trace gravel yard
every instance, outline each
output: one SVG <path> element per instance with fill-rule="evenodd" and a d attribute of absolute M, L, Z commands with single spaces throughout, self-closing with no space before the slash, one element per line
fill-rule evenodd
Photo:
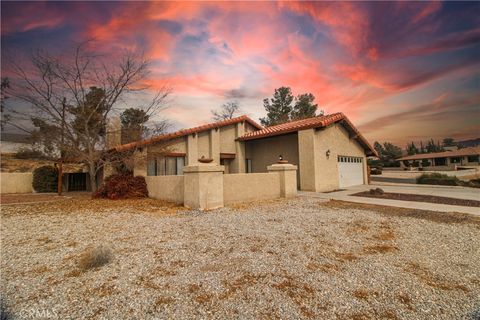
<path fill-rule="evenodd" d="M 152 200 L 120 201 L 68 199 L 57 203 L 2 206 L 1 235 L 1 292 L 6 308 L 12 315 L 27 318 L 38 315 L 61 319 L 95 318 L 102 319 L 204 318 L 227 319 L 233 318 L 254 319 L 478 319 L 480 312 L 480 219 L 463 215 L 429 213 L 335 202 L 324 203 L 316 199 L 297 199 L 248 204 L 204 213 L 187 211 Z M 111 249 L 111 263 L 85 271 L 79 269 L 79 258 L 86 249 L 101 246 Z"/>

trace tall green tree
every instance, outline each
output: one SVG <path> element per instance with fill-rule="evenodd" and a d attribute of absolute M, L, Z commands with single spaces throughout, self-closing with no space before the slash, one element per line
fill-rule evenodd
<path fill-rule="evenodd" d="M 433 139 L 432 139 L 428 141 L 426 147 L 426 152 L 428 153 L 441 152 L 445 150 L 440 146 L 439 142 L 435 143 Z"/>
<path fill-rule="evenodd" d="M 407 154 L 409 155 L 413 155 L 419 153 L 419 151 L 414 143 L 415 142 L 411 142 L 411 144 L 407 144 Z"/>
<path fill-rule="evenodd" d="M 145 123 L 149 120 L 149 116 L 144 110 L 136 108 L 129 108 L 124 110 L 120 117 L 121 125 L 121 143 L 123 144 L 128 143 L 133 141 L 137 141 L 141 139 L 147 130 Z"/>
<path fill-rule="evenodd" d="M 456 144 L 454 139 L 452 138 L 444 138 L 443 141 L 443 146 L 446 147 L 455 146 Z"/>
<path fill-rule="evenodd" d="M 402 156 L 402 149 L 399 147 L 391 143 L 387 142 L 385 142 L 383 146 L 384 150 L 383 155 L 384 160 L 387 161 L 392 162 L 396 159 Z"/>
<path fill-rule="evenodd" d="M 282 87 L 275 89 L 274 96 L 270 100 L 267 98 L 263 100 L 264 107 L 267 112 L 267 116 L 259 120 L 263 126 L 271 126 L 287 122 L 290 120 L 290 115 L 293 109 L 292 104 L 294 97 L 290 88 L 288 87 Z"/>
<path fill-rule="evenodd" d="M 318 105 L 314 103 L 315 98 L 313 94 L 308 93 L 298 95 L 295 99 L 295 103 L 290 117 L 291 120 L 298 120 L 308 118 L 315 117 Z"/>
<path fill-rule="evenodd" d="M 381 163 L 385 166 L 390 166 L 394 165 L 397 158 L 401 157 L 402 153 L 402 149 L 399 147 L 389 142 L 384 142 L 383 145 L 377 141 L 374 144 L 374 148 L 377 152 L 381 161 Z"/>
<path fill-rule="evenodd" d="M 382 144 L 377 141 L 375 141 L 374 144 L 374 148 L 381 159 L 381 155 L 382 156 L 384 152 L 384 148 L 383 148 Z"/>

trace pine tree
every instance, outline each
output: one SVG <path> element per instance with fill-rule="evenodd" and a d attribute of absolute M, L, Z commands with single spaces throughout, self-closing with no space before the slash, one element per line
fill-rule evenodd
<path fill-rule="evenodd" d="M 314 95 L 310 93 L 307 93 L 299 95 L 295 98 L 295 104 L 291 113 L 291 120 L 297 120 L 314 117 L 315 116 L 318 105 L 313 103 L 315 99 Z"/>
<path fill-rule="evenodd" d="M 261 124 L 265 126 L 271 126 L 287 122 L 290 120 L 290 114 L 292 111 L 292 107 L 291 105 L 294 98 L 291 91 L 290 87 L 282 87 L 275 90 L 274 96 L 270 100 L 267 98 L 263 100 L 265 110 L 267 111 L 267 116 L 260 119 Z"/>

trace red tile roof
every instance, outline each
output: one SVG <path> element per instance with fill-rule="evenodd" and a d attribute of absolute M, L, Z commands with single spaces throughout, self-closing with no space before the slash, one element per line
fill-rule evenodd
<path fill-rule="evenodd" d="M 165 141 L 181 137 L 186 136 L 190 134 L 199 133 L 208 130 L 222 127 L 238 123 L 244 121 L 250 124 L 259 130 L 264 128 L 247 116 L 243 115 L 235 118 L 229 119 L 207 124 L 201 126 L 185 129 L 180 130 L 175 132 L 164 134 L 152 137 L 148 139 L 132 142 L 127 144 L 119 145 L 110 150 L 119 152 L 128 150 L 148 145 L 162 141 Z"/>
<path fill-rule="evenodd" d="M 480 155 L 480 147 L 467 147 L 469 148 L 464 148 L 456 150 L 433 153 L 417 154 L 409 156 L 404 157 L 397 159 L 398 161 L 409 160 L 416 160 L 427 159 L 447 157 L 456 157 L 474 155 Z"/>
<path fill-rule="evenodd" d="M 245 141 L 280 135 L 299 131 L 312 128 L 321 128 L 337 122 L 341 122 L 344 123 L 345 127 L 352 132 L 355 137 L 367 152 L 367 155 L 378 156 L 375 150 L 348 119 L 343 113 L 335 113 L 328 115 L 314 117 L 285 123 L 265 128 L 261 130 L 250 132 L 237 139 L 243 141 Z"/>

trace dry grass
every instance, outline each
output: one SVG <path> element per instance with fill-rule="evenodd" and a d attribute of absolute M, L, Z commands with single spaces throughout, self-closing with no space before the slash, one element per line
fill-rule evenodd
<path fill-rule="evenodd" d="M 267 275 L 263 274 L 261 275 L 257 275 L 249 273 L 246 273 L 241 276 L 231 281 L 225 280 L 223 281 L 226 291 L 221 294 L 219 298 L 221 300 L 226 299 L 233 295 L 238 291 L 241 291 L 247 287 L 252 286 L 264 279 Z"/>
<path fill-rule="evenodd" d="M 374 291 L 369 291 L 365 289 L 358 289 L 354 291 L 353 294 L 357 299 L 367 300 L 372 296 L 377 296 L 378 294 L 378 292 Z"/>
<path fill-rule="evenodd" d="M 373 238 L 377 240 L 386 241 L 391 241 L 396 239 L 395 234 L 393 230 L 389 228 L 386 228 L 382 230 L 377 234 L 373 235 Z"/>
<path fill-rule="evenodd" d="M 209 293 L 203 292 L 197 295 L 192 299 L 198 303 L 203 304 L 207 304 L 211 302 L 214 298 L 214 295 Z"/>
<path fill-rule="evenodd" d="M 166 304 L 169 304 L 175 302 L 175 299 L 171 297 L 167 297 L 161 296 L 157 298 L 155 302 L 155 305 L 158 306 Z"/>
<path fill-rule="evenodd" d="M 397 299 L 408 308 L 408 309 L 413 311 L 414 309 L 413 305 L 412 304 L 412 300 L 408 294 L 401 293 L 397 295 Z"/>
<path fill-rule="evenodd" d="M 110 249 L 104 246 L 99 246 L 94 248 L 90 248 L 86 250 L 81 254 L 78 262 L 78 266 L 80 270 L 85 271 L 91 269 L 100 267 L 110 262 L 112 258 L 112 254 Z"/>
<path fill-rule="evenodd" d="M 363 251 L 364 253 L 368 254 L 387 253 L 392 252 L 398 250 L 398 248 L 394 246 L 386 244 L 376 244 L 372 245 L 364 246 Z"/>
<path fill-rule="evenodd" d="M 116 289 L 114 285 L 110 285 L 105 283 L 100 286 L 95 288 L 92 290 L 87 292 L 87 294 L 91 294 L 92 293 L 96 295 L 98 297 L 106 297 L 111 296 L 111 295 L 120 293 L 121 292 L 117 289 Z"/>
<path fill-rule="evenodd" d="M 424 283 L 432 287 L 443 290 L 460 290 L 464 292 L 470 292 L 470 289 L 464 285 L 456 283 L 443 279 L 439 276 L 434 274 L 429 270 L 427 268 L 423 267 L 417 263 L 410 262 L 406 266 L 404 270 L 415 275 L 420 280 Z"/>
<path fill-rule="evenodd" d="M 308 284 L 300 281 L 289 275 L 284 275 L 284 280 L 278 283 L 273 285 L 274 288 L 285 294 L 297 305 L 304 316 L 308 318 L 314 318 L 315 314 L 307 308 L 305 306 L 305 302 L 311 300 L 315 300 L 315 289 Z"/>
<path fill-rule="evenodd" d="M 186 208 L 168 202 L 149 198 L 116 200 L 102 199 L 91 199 L 90 194 L 78 194 L 71 198 L 61 198 L 57 201 L 38 203 L 29 203 L 18 205 L 2 205 L 1 216 L 22 215 L 34 215 L 38 214 L 47 215 L 60 215 L 71 214 L 76 212 L 101 213 L 113 210 L 120 211 L 127 211 L 133 213 L 138 213 L 147 214 L 155 216 L 173 215 Z"/>
<path fill-rule="evenodd" d="M 360 258 L 354 254 L 349 252 L 345 253 L 334 251 L 333 252 L 334 257 L 335 255 L 335 259 L 341 262 L 351 262 L 356 260 Z"/>
<path fill-rule="evenodd" d="M 142 275 L 140 276 L 139 276 L 136 283 L 146 288 L 157 290 L 163 289 L 160 286 L 153 282 L 153 279 L 151 275 L 147 277 Z"/>
<path fill-rule="evenodd" d="M 263 200 L 259 201 L 241 202 L 226 205 L 226 207 L 228 207 L 234 210 L 239 211 L 247 211 L 253 208 L 257 208 L 268 207 L 274 205 L 280 205 L 288 201 L 288 199 L 286 199 L 280 198 L 282 199 Z"/>
<path fill-rule="evenodd" d="M 341 269 L 335 264 L 330 263 L 326 263 L 320 264 L 315 262 L 311 262 L 306 265 L 306 268 L 312 271 L 319 270 L 320 270 L 326 273 L 333 273 L 338 271 Z"/>
<path fill-rule="evenodd" d="M 319 202 L 319 205 L 330 208 L 353 209 L 366 210 L 376 212 L 389 217 L 405 217 L 426 220 L 433 222 L 450 224 L 455 223 L 466 223 L 480 226 L 480 217 L 468 214 L 452 212 L 453 213 L 447 213 L 432 211 L 412 209 L 376 205 L 355 203 L 338 200 L 331 200 L 327 202 Z"/>

